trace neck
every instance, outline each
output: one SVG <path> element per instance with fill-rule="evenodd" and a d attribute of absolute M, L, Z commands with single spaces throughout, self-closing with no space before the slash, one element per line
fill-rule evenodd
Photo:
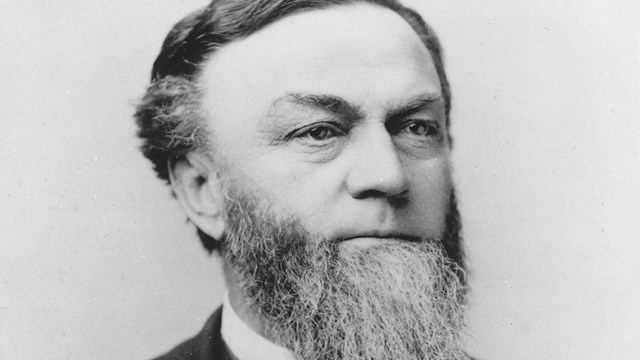
<path fill-rule="evenodd" d="M 239 276 L 225 259 L 224 266 L 224 276 L 229 295 L 229 300 L 234 311 L 243 322 L 253 330 L 268 340 L 273 342 L 273 339 L 269 336 L 264 323 L 257 312 L 249 305 L 242 293 L 242 290 L 240 286 L 241 280 Z"/>

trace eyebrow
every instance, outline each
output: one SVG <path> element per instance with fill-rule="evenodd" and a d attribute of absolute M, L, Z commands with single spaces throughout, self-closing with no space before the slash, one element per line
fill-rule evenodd
<path fill-rule="evenodd" d="M 340 117 L 348 121 L 357 121 L 365 117 L 361 110 L 344 99 L 338 96 L 323 94 L 290 93 L 279 98 L 273 103 L 273 107 L 280 102 L 284 101 L 320 110 Z M 385 117 L 388 119 L 395 119 L 405 117 L 427 109 L 431 104 L 444 101 L 439 93 L 430 93 L 415 96 L 405 101 L 400 105 L 395 106 L 390 106 L 387 110 Z"/>
<path fill-rule="evenodd" d="M 361 110 L 344 99 L 340 97 L 332 95 L 320 94 L 290 93 L 278 99 L 274 104 L 282 101 L 286 101 L 303 106 L 317 109 L 329 113 L 333 114 L 349 121 L 356 121 L 364 117 Z"/>
<path fill-rule="evenodd" d="M 394 106 L 388 109 L 387 116 L 388 119 L 394 119 L 403 118 L 412 115 L 421 111 L 426 110 L 434 103 L 442 102 L 444 100 L 440 94 L 435 93 L 433 94 L 429 94 L 419 95 L 412 98 L 405 102 L 399 106 Z"/>

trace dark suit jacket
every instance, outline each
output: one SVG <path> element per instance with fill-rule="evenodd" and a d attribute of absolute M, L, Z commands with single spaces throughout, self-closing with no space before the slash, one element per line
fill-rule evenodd
<path fill-rule="evenodd" d="M 155 359 L 156 360 L 236 360 L 230 353 L 221 336 L 221 323 L 222 307 L 219 307 L 207 321 L 202 330 L 194 337 L 177 346 L 166 354 Z"/>
<path fill-rule="evenodd" d="M 177 346 L 166 354 L 153 360 L 237 360 L 229 351 L 221 336 L 221 322 L 222 308 L 220 306 L 208 320 L 202 330 L 194 337 Z M 469 360 L 478 360 L 470 357 Z"/>

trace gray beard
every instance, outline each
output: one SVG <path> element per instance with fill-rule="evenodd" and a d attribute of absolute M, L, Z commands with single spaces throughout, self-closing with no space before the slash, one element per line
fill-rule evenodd
<path fill-rule="evenodd" d="M 267 202 L 227 187 L 228 230 L 222 242 L 222 252 L 239 278 L 244 297 L 264 322 L 268 337 L 278 344 L 292 350 L 297 359 L 467 359 L 462 346 L 461 335 L 464 325 L 464 310 L 467 291 L 461 253 L 451 256 L 442 244 L 455 242 L 459 251 L 458 229 L 459 225 L 454 200 L 447 224 L 456 228 L 448 229 L 441 239 L 426 239 L 419 243 L 389 244 L 353 249 L 308 233 L 297 219 L 279 216 L 270 210 Z"/>

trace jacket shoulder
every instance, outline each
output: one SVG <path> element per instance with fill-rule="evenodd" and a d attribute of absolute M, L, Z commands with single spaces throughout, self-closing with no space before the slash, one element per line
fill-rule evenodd
<path fill-rule="evenodd" d="M 174 347 L 171 351 L 161 356 L 153 360 L 226 360 L 230 358 L 220 333 L 222 312 L 222 306 L 212 314 L 205 324 L 202 330 L 195 336 Z"/>

